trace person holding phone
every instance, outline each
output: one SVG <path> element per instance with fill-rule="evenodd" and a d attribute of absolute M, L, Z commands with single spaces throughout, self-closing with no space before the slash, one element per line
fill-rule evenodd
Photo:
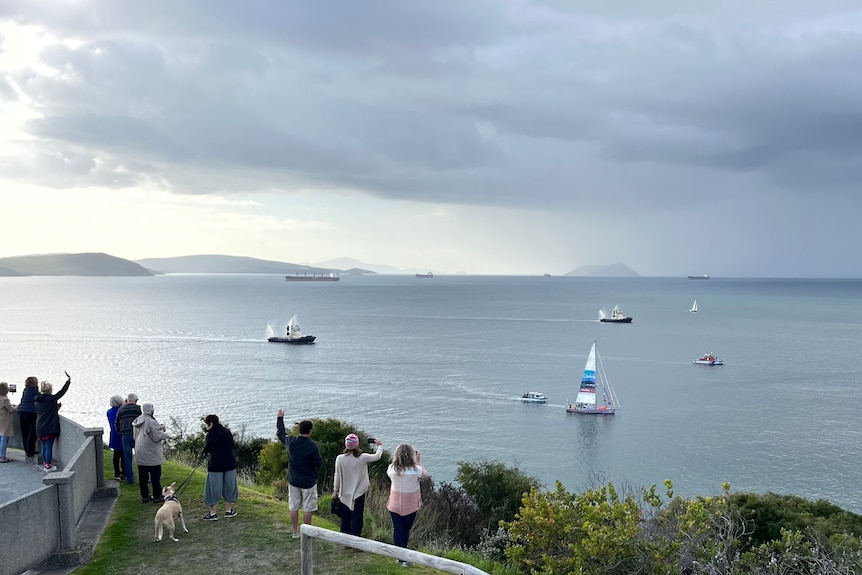
<path fill-rule="evenodd" d="M 421 506 L 420 480 L 430 478 L 428 472 L 421 464 L 421 455 L 409 444 L 400 444 L 396 449 L 392 462 L 386 471 L 391 481 L 390 497 L 387 506 L 392 518 L 393 526 L 393 539 L 396 546 L 407 548 L 410 531 L 415 521 L 417 513 Z M 409 562 L 397 561 L 404 566 L 408 566 Z"/>
<path fill-rule="evenodd" d="M 6 457 L 7 453 L 7 447 L 9 439 L 14 436 L 14 416 L 15 410 L 8 397 L 9 389 L 9 384 L 5 382 L 0 382 L 0 463 L 5 463 L 13 461 Z"/>
<path fill-rule="evenodd" d="M 369 443 L 375 446 L 375 452 L 371 454 L 362 453 L 358 436 L 351 432 L 345 438 L 344 443 L 345 447 L 344 452 L 336 457 L 333 487 L 333 497 L 339 499 L 342 503 L 341 523 L 340 532 L 360 536 L 363 528 L 365 499 L 370 486 L 368 471 L 368 463 L 379 461 L 383 453 L 382 442 L 378 439 L 369 438 Z"/>

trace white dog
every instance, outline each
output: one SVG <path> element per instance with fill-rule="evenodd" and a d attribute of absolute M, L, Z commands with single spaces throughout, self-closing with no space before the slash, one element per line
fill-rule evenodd
<path fill-rule="evenodd" d="M 175 482 L 170 485 L 164 487 L 162 493 L 164 502 L 155 515 L 155 541 L 161 541 L 163 534 L 163 528 L 167 528 L 168 536 L 174 541 L 180 541 L 174 537 L 175 527 L 175 519 L 179 518 L 184 532 L 188 534 L 188 530 L 184 521 L 181 504 L 174 494 L 174 490 Z"/>

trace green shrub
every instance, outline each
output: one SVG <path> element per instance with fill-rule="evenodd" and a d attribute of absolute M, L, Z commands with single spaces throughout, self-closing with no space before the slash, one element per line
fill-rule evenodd
<path fill-rule="evenodd" d="M 792 495 L 738 493 L 731 496 L 731 503 L 753 527 L 753 532 L 743 540 L 747 548 L 753 548 L 766 543 L 782 539 L 782 529 L 805 533 L 813 531 L 828 539 L 835 538 L 845 544 L 859 546 L 859 541 L 862 536 L 862 516 L 848 512 L 835 505 L 823 500 L 811 501 Z"/>
<path fill-rule="evenodd" d="M 555 491 L 543 492 L 534 487 L 523 499 L 523 505 L 517 517 L 505 525 L 509 529 L 513 543 L 506 551 L 507 558 L 525 574 L 540 573 L 571 573 L 605 575 L 636 573 L 638 563 L 636 545 L 641 515 L 639 505 L 632 497 L 620 498 L 612 484 L 577 495 L 568 492 L 558 480 Z"/>
<path fill-rule="evenodd" d="M 445 534 L 448 541 L 455 545 L 472 547 L 478 543 L 485 530 L 482 514 L 475 502 L 462 488 L 443 481 L 436 488 L 433 481 L 422 482 L 424 487 L 422 495 L 423 505 L 422 513 L 426 516 L 425 523 L 431 523 L 430 519 L 434 517 L 434 523 L 431 530 L 436 534 L 437 538 Z"/>
<path fill-rule="evenodd" d="M 267 486 L 275 484 L 279 480 L 284 481 L 286 476 L 286 468 L 288 461 L 287 453 L 285 447 L 279 441 L 271 440 L 265 443 L 260 450 L 258 470 L 256 480 L 258 484 Z"/>
<path fill-rule="evenodd" d="M 500 521 L 512 521 L 519 509 L 523 496 L 534 488 L 539 488 L 542 484 L 535 478 L 525 473 L 516 467 L 509 467 L 500 462 L 483 460 L 475 463 L 459 461 L 456 478 L 468 495 L 473 498 L 482 514 L 488 529 L 493 530 L 497 527 Z"/>

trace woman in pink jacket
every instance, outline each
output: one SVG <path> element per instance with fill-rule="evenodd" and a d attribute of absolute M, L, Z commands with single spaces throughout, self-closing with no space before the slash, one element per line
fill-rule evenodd
<path fill-rule="evenodd" d="M 409 534 L 415 520 L 417 512 L 421 506 L 420 487 L 420 479 L 430 478 L 425 468 L 421 466 L 421 454 L 408 444 L 400 444 L 396 449 L 392 462 L 386 471 L 391 481 L 390 497 L 387 506 L 392 518 L 394 532 L 393 537 L 395 545 L 406 548 L 408 543 Z"/>

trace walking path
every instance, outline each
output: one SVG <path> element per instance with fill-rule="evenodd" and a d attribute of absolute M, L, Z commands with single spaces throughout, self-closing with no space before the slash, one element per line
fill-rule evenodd
<path fill-rule="evenodd" d="M 38 490 L 44 486 L 41 479 L 46 475 L 40 466 L 26 464 L 24 451 L 9 448 L 6 456 L 14 461 L 0 464 L 0 503 L 4 503 L 18 498 Z"/>

